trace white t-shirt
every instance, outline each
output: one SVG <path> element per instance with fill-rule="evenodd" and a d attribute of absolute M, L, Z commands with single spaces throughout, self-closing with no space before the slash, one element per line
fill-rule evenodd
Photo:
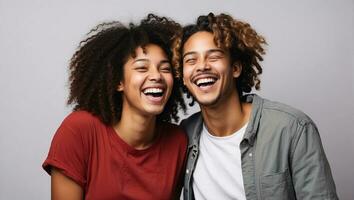
<path fill-rule="evenodd" d="M 209 133 L 205 125 L 204 124 L 200 139 L 200 151 L 195 170 L 193 174 L 193 187 L 195 199 L 199 200 L 202 199 L 208 199 L 212 200 L 219 199 L 227 199 L 246 200 L 243 182 L 241 163 L 241 159 L 240 144 L 243 138 L 247 125 L 247 124 L 236 132 L 229 136 L 219 137 L 214 136 Z"/>

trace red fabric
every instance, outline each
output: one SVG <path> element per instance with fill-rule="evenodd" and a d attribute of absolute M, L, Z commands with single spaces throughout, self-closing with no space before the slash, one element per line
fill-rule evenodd
<path fill-rule="evenodd" d="M 50 170 L 53 166 L 60 169 L 66 175 L 82 186 L 85 192 L 85 199 L 89 200 L 108 199 L 155 199 L 171 199 L 182 178 L 182 169 L 184 165 L 187 143 L 187 138 L 183 131 L 174 125 L 165 123 L 156 126 L 160 133 L 154 144 L 147 149 L 141 150 L 136 150 L 124 142 L 116 133 L 112 127 L 104 125 L 99 119 L 84 111 L 77 111 L 70 114 L 63 122 L 57 131 L 53 139 L 48 156 L 43 164 L 43 168 L 50 174 Z"/>

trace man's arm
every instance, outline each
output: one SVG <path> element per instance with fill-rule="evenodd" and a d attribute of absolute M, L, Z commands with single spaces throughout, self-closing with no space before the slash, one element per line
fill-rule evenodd
<path fill-rule="evenodd" d="M 312 122 L 310 122 L 299 125 L 298 134 L 295 142 L 293 151 L 290 157 L 292 177 L 297 199 L 308 200 L 327 200 L 338 199 L 336 192 L 335 184 L 333 179 L 328 161 L 325 154 L 317 128 Z"/>

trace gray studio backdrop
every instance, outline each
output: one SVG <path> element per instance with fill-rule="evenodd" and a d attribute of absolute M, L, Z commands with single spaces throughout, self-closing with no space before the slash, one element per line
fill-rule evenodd
<path fill-rule="evenodd" d="M 55 130 L 71 109 L 64 104 L 68 95 L 67 84 L 67 65 L 70 58 L 79 42 L 90 29 L 99 22 L 115 20 L 127 21 L 136 21 L 151 12 L 171 17 L 184 24 L 192 21 L 201 14 L 225 12 L 251 23 L 257 31 L 264 35 L 268 41 L 267 54 L 263 63 L 262 90 L 258 93 L 267 98 L 287 103 L 304 111 L 317 123 L 325 150 L 330 163 L 340 198 L 346 200 L 354 200 L 354 70 L 354 2 L 350 0 L 339 0 L 257 1 L 221 0 L 210 1 L 202 0 L 176 0 L 140 1 L 136 0 L 122 1 L 115 0 L 99 1 L 38 1 L 0 0 L 0 158 L 0 200 L 30 199 L 39 200 L 50 199 L 50 178 L 41 168 L 41 164 L 46 156 Z M 193 107 L 188 114 L 195 112 L 199 108 Z"/>

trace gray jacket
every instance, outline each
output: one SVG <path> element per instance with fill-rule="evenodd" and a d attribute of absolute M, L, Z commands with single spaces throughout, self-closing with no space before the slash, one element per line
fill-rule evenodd
<path fill-rule="evenodd" d="M 315 200 L 338 199 L 329 164 L 322 146 L 320 137 L 315 124 L 310 118 L 300 111 L 283 104 L 263 99 L 256 95 L 249 95 L 245 98 L 247 102 L 252 102 L 252 113 L 243 139 L 240 144 L 242 165 L 242 171 L 246 198 L 249 200 L 290 200 L 294 199 L 305 200 Z M 187 163 L 185 177 L 183 195 L 185 200 L 190 200 L 194 199 L 192 184 L 193 180 L 193 172 L 198 159 L 199 145 L 199 140 L 203 122 L 200 112 L 182 121 L 182 125 L 188 134 L 189 139 Z"/>

